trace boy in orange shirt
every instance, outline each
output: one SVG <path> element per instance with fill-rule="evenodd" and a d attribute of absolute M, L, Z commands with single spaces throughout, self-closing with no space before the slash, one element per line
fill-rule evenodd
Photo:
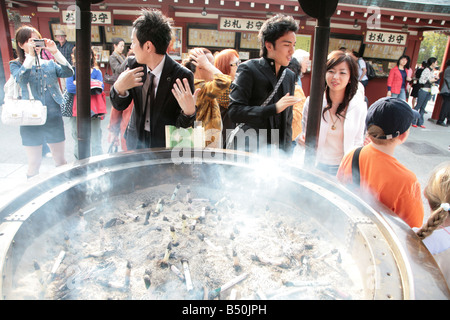
<path fill-rule="evenodd" d="M 405 142 L 409 134 L 409 127 L 418 114 L 402 99 L 388 97 L 379 99 L 369 108 L 366 120 L 367 134 L 371 142 L 362 148 L 359 155 L 359 175 L 360 183 L 359 187 L 362 194 L 368 193 L 388 207 L 411 227 L 418 227 L 422 226 L 424 214 L 420 185 L 415 174 L 399 162 L 394 156 L 394 151 L 397 146 Z M 339 168 L 337 175 L 338 180 L 347 185 L 353 184 L 352 169 L 352 160 L 356 149 L 344 156 Z"/>

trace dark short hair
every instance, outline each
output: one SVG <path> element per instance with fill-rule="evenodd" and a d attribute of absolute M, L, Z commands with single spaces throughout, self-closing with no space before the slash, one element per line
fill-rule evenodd
<path fill-rule="evenodd" d="M 136 36 L 138 40 L 141 47 L 148 41 L 151 41 L 154 46 L 155 46 L 157 54 L 165 54 L 172 38 L 171 21 L 158 10 L 153 10 L 143 9 L 140 16 L 133 22 L 133 27 L 135 30 Z"/>
<path fill-rule="evenodd" d="M 429 67 L 438 60 L 436 59 L 438 58 L 432 57 L 430 57 L 427 61 L 427 67 Z"/>
<path fill-rule="evenodd" d="M 116 37 L 112 39 L 112 41 L 113 45 L 117 45 L 116 46 L 121 42 L 123 41 L 125 44 L 125 40 L 124 39 L 119 37 Z"/>
<path fill-rule="evenodd" d="M 288 32 L 297 32 L 298 28 L 298 24 L 297 24 L 292 16 L 288 16 L 280 14 L 277 14 L 264 22 L 259 32 L 258 37 L 260 44 L 260 56 L 266 57 L 268 52 L 265 46 L 265 42 L 268 41 L 275 46 L 276 39 L 277 40 Z"/>

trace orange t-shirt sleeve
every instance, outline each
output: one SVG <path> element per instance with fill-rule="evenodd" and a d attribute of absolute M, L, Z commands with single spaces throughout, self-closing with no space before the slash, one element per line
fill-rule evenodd
<path fill-rule="evenodd" d="M 395 207 L 393 211 L 400 217 L 411 227 L 421 227 L 423 223 L 424 213 L 423 203 L 421 195 L 421 189 L 418 180 L 410 186 L 410 190 L 405 190 L 404 196 L 398 197 Z"/>

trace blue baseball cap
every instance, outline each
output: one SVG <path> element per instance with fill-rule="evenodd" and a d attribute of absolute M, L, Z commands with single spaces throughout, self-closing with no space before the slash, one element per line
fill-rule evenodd
<path fill-rule="evenodd" d="M 369 107 L 366 119 L 366 128 L 368 128 L 372 125 L 375 125 L 379 127 L 384 131 L 385 135 L 384 137 L 376 137 L 379 139 L 392 139 L 407 131 L 411 125 L 419 116 L 418 112 L 410 107 L 410 105 L 403 100 L 398 98 L 386 97 L 378 100 Z"/>

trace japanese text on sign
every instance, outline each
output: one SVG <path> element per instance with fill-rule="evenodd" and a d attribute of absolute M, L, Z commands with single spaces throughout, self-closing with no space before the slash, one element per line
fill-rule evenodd
<path fill-rule="evenodd" d="M 365 41 L 365 43 L 384 44 L 404 46 L 406 45 L 407 35 L 406 33 L 397 33 L 378 31 L 374 31 L 368 30 L 366 34 Z"/>
<path fill-rule="evenodd" d="M 220 29 L 229 30 L 249 31 L 253 31 L 258 32 L 263 24 L 265 20 L 251 19 L 230 18 L 226 17 L 221 17 L 220 20 Z"/>
<path fill-rule="evenodd" d="M 112 21 L 111 12 L 105 11 L 91 11 L 91 23 L 94 24 L 112 24 Z M 76 21 L 76 11 L 64 10 L 62 12 L 62 23 L 71 24 L 75 23 Z"/>

